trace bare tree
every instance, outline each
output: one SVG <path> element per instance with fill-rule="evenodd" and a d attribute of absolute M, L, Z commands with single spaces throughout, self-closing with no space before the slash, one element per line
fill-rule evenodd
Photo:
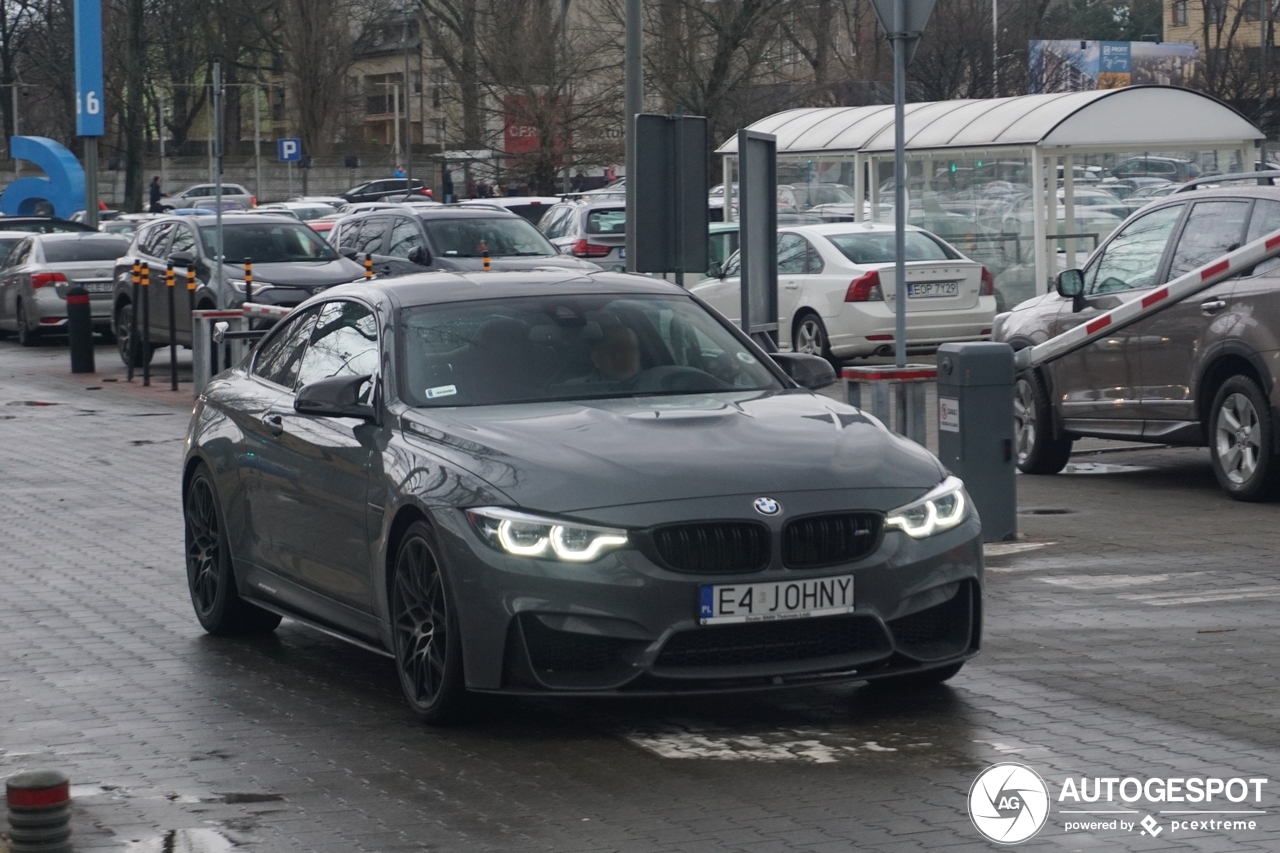
<path fill-rule="evenodd" d="M 284 51 L 285 67 L 291 83 L 291 91 L 298 124 L 298 135 L 302 140 L 305 151 L 320 152 L 329 150 L 343 102 L 345 76 L 354 59 L 353 46 L 357 34 L 350 17 L 351 5 L 343 0 L 279 0 L 277 7 L 279 18 L 279 42 Z"/>
<path fill-rule="evenodd" d="M 453 84 L 454 93 L 462 115 L 462 137 L 460 141 L 463 148 L 481 148 L 484 143 L 480 42 L 489 0 L 419 0 L 426 21 L 425 34 L 432 51 L 445 67 Z"/>

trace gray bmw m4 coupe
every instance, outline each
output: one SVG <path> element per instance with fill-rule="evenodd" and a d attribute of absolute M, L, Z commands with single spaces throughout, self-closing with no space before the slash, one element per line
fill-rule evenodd
<path fill-rule="evenodd" d="M 256 345 L 244 362 L 213 380 L 196 403 L 187 439 L 183 484 L 188 582 L 198 619 L 213 634 L 273 631 L 283 615 L 393 658 L 408 702 L 428 722 L 456 720 L 469 692 L 621 696 L 771 689 L 851 681 L 937 682 L 952 676 L 980 646 L 982 571 L 980 523 L 962 486 L 931 454 L 860 411 L 812 391 L 835 380 L 829 365 L 811 356 L 768 353 L 687 292 L 664 281 L 618 273 L 537 270 L 505 273 L 433 273 L 340 286 L 301 304 Z"/>

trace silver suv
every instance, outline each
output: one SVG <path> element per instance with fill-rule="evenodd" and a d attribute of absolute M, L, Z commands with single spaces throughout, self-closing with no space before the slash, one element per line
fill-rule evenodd
<path fill-rule="evenodd" d="M 1015 391 L 1018 467 L 1027 474 L 1053 474 L 1066 465 L 1074 438 L 1089 436 L 1144 442 L 1210 447 L 1216 478 L 1227 493 L 1237 500 L 1263 500 L 1280 492 L 1280 388 L 1280 258 L 1273 258 L 1237 277 L 1218 284 L 1045 365 L 1018 375 Z M 1248 242 L 1280 229 L 1280 187 L 1240 186 L 1177 193 L 1135 213 L 1092 255 L 1083 269 L 1060 274 L 1057 291 L 1024 302 L 996 318 L 992 338 L 1021 348 L 1039 343 L 1135 298 Z"/>
<path fill-rule="evenodd" d="M 601 194 L 597 199 L 587 194 L 579 201 L 570 201 L 555 205 L 546 212 L 539 223 L 539 228 L 560 253 L 580 258 L 607 270 L 620 269 L 625 266 L 626 220 L 625 197 L 617 194 Z"/>

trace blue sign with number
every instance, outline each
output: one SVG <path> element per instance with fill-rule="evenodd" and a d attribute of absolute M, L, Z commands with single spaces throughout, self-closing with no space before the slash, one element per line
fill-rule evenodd
<path fill-rule="evenodd" d="M 278 159 L 283 162 L 296 162 L 301 160 L 302 156 L 302 149 L 301 140 L 297 138 L 283 138 L 278 140 Z"/>
<path fill-rule="evenodd" d="M 76 99 L 76 134 L 83 137 L 99 137 L 105 134 L 103 75 L 102 18 L 101 0 L 75 0 L 74 27 Z"/>

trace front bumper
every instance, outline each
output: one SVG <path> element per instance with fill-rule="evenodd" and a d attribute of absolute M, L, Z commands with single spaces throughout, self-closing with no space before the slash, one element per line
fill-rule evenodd
<path fill-rule="evenodd" d="M 860 681 L 944 667 L 971 658 L 980 646 L 982 611 L 982 560 L 979 524 L 974 516 L 957 528 L 923 541 L 895 531 L 886 534 L 875 551 L 857 562 L 804 571 L 774 567 L 743 575 L 688 575 L 662 568 L 638 550 L 623 549 L 588 565 L 574 565 L 509 557 L 480 542 L 460 512 L 452 509 L 437 516 L 443 554 L 459 617 L 467 685 L 474 690 L 521 694 L 596 695 L 675 694 L 761 690 L 805 684 Z M 703 626 L 696 618 L 700 585 L 805 579 L 854 574 L 855 608 L 853 613 L 767 622 Z"/>

